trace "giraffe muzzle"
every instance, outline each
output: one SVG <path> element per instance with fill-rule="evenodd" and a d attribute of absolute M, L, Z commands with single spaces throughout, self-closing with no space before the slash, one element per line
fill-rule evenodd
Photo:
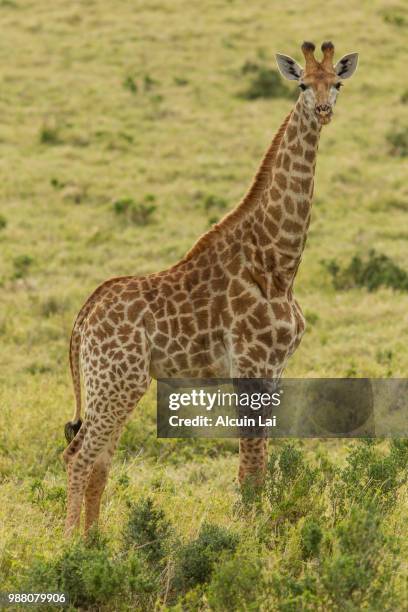
<path fill-rule="evenodd" d="M 325 124 L 329 123 L 332 117 L 333 111 L 332 106 L 329 104 L 321 104 L 315 106 L 315 114 L 321 124 Z"/>

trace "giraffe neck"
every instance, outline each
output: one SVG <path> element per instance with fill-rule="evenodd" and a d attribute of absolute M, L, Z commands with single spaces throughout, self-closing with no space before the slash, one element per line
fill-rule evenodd
<path fill-rule="evenodd" d="M 281 288 L 291 288 L 304 250 L 309 225 L 314 182 L 314 175 L 320 131 L 320 127 L 310 111 L 306 108 L 301 95 L 292 112 L 279 145 L 275 159 L 270 171 L 270 178 L 258 205 L 258 214 L 270 239 L 268 242 L 262 231 L 257 239 L 258 261 L 260 258 L 265 273 L 271 273 L 275 282 Z"/>

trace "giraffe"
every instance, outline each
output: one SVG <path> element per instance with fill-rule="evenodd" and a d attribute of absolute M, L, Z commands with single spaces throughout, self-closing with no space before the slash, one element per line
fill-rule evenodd
<path fill-rule="evenodd" d="M 315 59 L 313 43 L 304 42 L 301 48 L 305 59 L 304 69 L 290 56 L 276 54 L 278 68 L 285 78 L 298 81 L 300 92 L 294 107 L 282 123 L 264 157 L 247 194 L 236 208 L 204 234 L 181 260 L 167 270 L 142 277 L 128 276 L 109 279 L 96 289 L 81 308 L 73 327 L 70 345 L 70 364 L 76 403 L 74 418 L 64 427 L 68 445 L 64 452 L 68 481 L 66 534 L 79 526 L 83 500 L 85 504 L 85 533 L 98 518 L 101 501 L 114 451 L 123 427 L 153 378 L 248 378 L 279 379 L 290 356 L 298 346 L 305 328 L 305 319 L 293 293 L 293 284 L 302 256 L 310 220 L 315 165 L 321 127 L 330 122 L 337 95 L 343 80 L 351 77 L 357 67 L 358 53 L 347 54 L 333 66 L 334 47 L 331 42 L 322 43 L 322 61 Z M 266 438 L 240 438 L 238 480 L 241 484 L 252 478 L 261 483 L 267 460 Z M 85 419 L 81 420 L 81 369 L 83 374 L 86 403 Z"/>

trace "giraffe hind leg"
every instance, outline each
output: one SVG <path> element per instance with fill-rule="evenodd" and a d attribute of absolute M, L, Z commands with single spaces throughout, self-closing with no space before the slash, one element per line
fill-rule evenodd
<path fill-rule="evenodd" d="M 67 536 L 79 525 L 82 505 L 85 496 L 86 514 L 86 530 L 98 519 L 101 497 L 106 484 L 110 464 L 116 444 L 125 423 L 128 419 L 134 407 L 147 388 L 149 380 L 146 376 L 143 385 L 139 386 L 137 397 L 133 395 L 127 399 L 118 400 L 116 396 L 109 399 L 101 399 L 89 397 L 89 404 L 84 423 L 76 436 L 65 451 L 64 458 L 67 464 L 68 485 L 67 504 L 67 513 L 65 531 Z"/>
<path fill-rule="evenodd" d="M 85 534 L 87 534 L 90 528 L 98 522 L 100 511 L 101 499 L 107 482 L 113 456 L 122 428 L 121 426 L 112 437 L 110 442 L 105 450 L 98 457 L 93 466 L 85 491 Z"/>

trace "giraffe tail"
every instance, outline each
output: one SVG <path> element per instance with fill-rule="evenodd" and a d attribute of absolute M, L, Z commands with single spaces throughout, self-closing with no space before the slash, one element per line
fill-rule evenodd
<path fill-rule="evenodd" d="M 78 327 L 77 322 L 75 322 L 71 335 L 69 354 L 69 361 L 75 396 L 75 411 L 72 420 L 66 423 L 64 428 L 64 432 L 67 443 L 69 443 L 73 440 L 80 429 L 82 424 L 81 413 L 81 393 L 80 370 L 79 358 L 80 354 L 80 344 L 81 336 Z"/>

